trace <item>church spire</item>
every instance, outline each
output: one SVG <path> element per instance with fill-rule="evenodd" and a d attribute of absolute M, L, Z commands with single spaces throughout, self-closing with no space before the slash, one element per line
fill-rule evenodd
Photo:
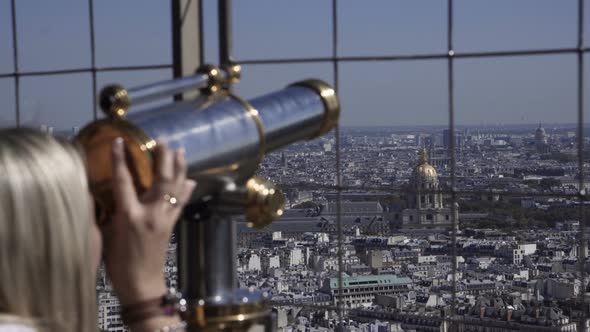
<path fill-rule="evenodd" d="M 421 155 L 420 164 L 424 164 L 428 163 L 428 153 L 426 147 L 424 146 L 421 152 Z"/>

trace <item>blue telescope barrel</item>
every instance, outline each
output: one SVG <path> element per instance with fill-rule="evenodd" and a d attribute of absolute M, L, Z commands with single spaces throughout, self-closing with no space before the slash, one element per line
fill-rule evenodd
<path fill-rule="evenodd" d="M 153 183 L 153 153 L 157 140 L 162 139 L 172 148 L 185 148 L 189 177 L 201 180 L 212 177 L 230 177 L 235 183 L 245 182 L 253 175 L 265 154 L 297 141 L 318 137 L 330 131 L 336 125 L 339 115 L 339 103 L 335 92 L 327 83 L 317 80 L 307 80 L 292 84 L 283 89 L 246 101 L 223 90 L 208 96 L 202 95 L 194 100 L 178 102 L 147 110 L 126 114 L 130 93 L 117 87 L 111 89 L 109 96 L 119 96 L 125 103 L 111 103 L 109 117 L 92 122 L 82 129 L 77 137 L 86 152 L 90 186 L 97 202 L 108 212 L 112 207 L 111 182 L 111 143 L 118 137 L 122 137 L 126 142 L 128 161 L 138 192 L 145 190 Z M 210 193 L 216 188 L 199 185 L 199 196 Z M 135 95 L 141 95 L 141 90 L 135 90 Z M 145 94 L 141 97 L 146 100 L 150 97 Z M 149 86 L 154 91 L 157 87 Z M 182 90 L 176 87 L 175 92 Z"/>

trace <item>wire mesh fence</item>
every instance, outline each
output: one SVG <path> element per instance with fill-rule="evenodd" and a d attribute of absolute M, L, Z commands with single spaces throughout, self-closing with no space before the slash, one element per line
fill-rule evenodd
<path fill-rule="evenodd" d="M 443 59 L 447 61 L 448 107 L 449 136 L 454 138 L 456 129 L 455 98 L 455 59 L 514 57 L 528 57 L 557 54 L 577 54 L 577 149 L 579 192 L 575 194 L 567 194 L 563 196 L 584 202 L 588 201 L 584 186 L 584 55 L 588 50 L 583 44 L 584 22 L 584 0 L 578 0 L 577 33 L 576 37 L 577 47 L 562 48 L 528 49 L 501 51 L 455 52 L 453 40 L 454 33 L 453 0 L 447 0 L 447 53 L 364 56 L 338 56 L 338 0 L 332 0 L 332 53 L 330 57 L 251 59 L 237 59 L 236 62 L 243 65 L 317 63 L 331 63 L 333 67 L 333 80 L 336 91 L 338 91 L 340 77 L 339 72 L 340 64 L 355 62 L 382 62 L 432 60 Z M 335 160 L 337 175 L 337 184 L 333 186 L 303 185 L 294 186 L 294 189 L 321 190 L 336 191 L 338 195 L 337 204 L 337 235 L 339 250 L 339 296 L 343 296 L 342 275 L 344 268 L 342 261 L 343 230 L 342 223 L 341 198 L 342 192 L 348 190 L 358 190 L 358 187 L 348 187 L 341 184 L 341 137 L 339 127 L 335 134 Z M 457 233 L 459 220 L 457 220 L 456 213 L 452 213 L 450 242 L 452 261 L 451 311 L 447 313 L 447 318 L 453 317 L 457 312 Z M 462 191 L 457 189 L 456 180 L 456 139 L 450 139 L 449 153 L 451 161 L 450 186 L 443 191 L 451 197 L 452 209 L 456 209 L 459 196 L 463 194 L 486 194 L 490 191 Z M 586 242 L 585 226 L 586 219 L 584 205 L 580 203 L 578 213 L 580 224 L 580 231 L 577 241 L 581 248 Z M 344 301 L 338 301 L 335 307 L 304 304 L 300 306 L 336 310 L 342 318 L 344 311 L 353 310 L 343 307 Z M 392 193 L 416 193 L 411 190 L 394 190 L 384 186 L 364 187 L 363 190 L 374 192 L 382 191 Z M 580 279 L 585 280 L 586 273 L 584 267 L 586 256 L 585 250 L 580 250 L 578 260 Z M 530 193 L 513 191 L 501 193 L 506 196 L 529 196 L 542 197 L 550 194 L 540 192 Z M 485 324 L 481 322 L 469 322 L 474 325 Z M 282 188 L 290 188 L 288 184 Z M 585 309 L 584 318 L 588 314 Z M 448 320 L 453 324 L 454 320 Z"/>
<path fill-rule="evenodd" d="M 446 0 L 446 51 L 426 54 L 400 54 L 365 56 L 344 56 L 339 54 L 339 33 L 338 0 L 331 0 L 331 43 L 329 56 L 285 58 L 251 59 L 233 59 L 237 63 L 243 65 L 266 65 L 279 64 L 292 65 L 306 63 L 316 64 L 322 63 L 331 65 L 333 85 L 338 92 L 341 81 L 341 65 L 349 63 L 370 63 L 439 60 L 446 61 L 448 133 L 449 137 L 455 137 L 457 117 L 455 109 L 456 88 L 455 79 L 456 72 L 455 67 L 456 59 L 516 57 L 531 57 L 547 55 L 570 54 L 576 55 L 576 71 L 577 151 L 577 178 L 579 191 L 575 193 L 559 193 L 559 197 L 580 201 L 578 212 L 580 223 L 580 231 L 577 239 L 578 245 L 583 246 L 587 243 L 586 234 L 586 212 L 584 208 L 589 199 L 585 190 L 584 155 L 584 56 L 590 49 L 584 46 L 584 0 L 577 0 L 576 47 L 528 49 L 520 49 L 501 51 L 477 51 L 459 52 L 454 49 L 454 0 Z M 13 79 L 15 105 L 14 116 L 17 127 L 22 123 L 21 105 L 22 93 L 22 79 L 26 77 L 44 77 L 57 75 L 87 73 L 91 75 L 92 87 L 92 106 L 94 119 L 98 117 L 96 105 L 97 77 L 99 73 L 164 69 L 173 69 L 173 63 L 130 66 L 97 66 L 96 56 L 94 0 L 88 0 L 88 17 L 91 60 L 89 67 L 55 70 L 22 71 L 19 65 L 19 55 L 17 15 L 17 0 L 10 0 L 11 13 L 13 72 L 0 73 L 0 79 Z M 342 193 L 359 189 L 359 187 L 342 184 L 342 155 L 341 128 L 337 127 L 334 132 L 336 181 L 335 185 L 307 184 L 282 184 L 282 188 L 286 189 L 330 191 L 336 193 L 336 228 L 333 235 L 337 239 L 339 272 L 344 272 L 343 247 L 345 235 L 342 218 L 348 214 L 341 211 Z M 443 194 L 449 196 L 451 209 L 455 209 L 461 195 L 488 194 L 490 191 L 466 191 L 457 188 L 457 149 L 455 139 L 450 139 L 449 145 L 450 169 L 450 185 L 442 189 Z M 455 213 L 451 213 L 449 246 L 451 250 L 452 302 L 451 311 L 446 314 L 451 318 L 457 311 L 457 263 L 457 230 L 459 222 Z M 368 192 L 383 192 L 391 194 L 411 194 L 415 191 L 384 186 L 363 186 L 362 189 Z M 338 311 L 340 317 L 352 310 L 344 306 L 342 301 L 338 301 L 336 306 L 329 306 L 302 304 L 291 305 Z M 556 193 L 511 191 L 502 193 L 503 196 L 553 197 Z M 586 250 L 578 250 L 579 275 L 581 280 L 587 279 L 584 264 L 586 260 Z M 338 273 L 339 297 L 343 295 L 343 286 L 342 273 Z"/>

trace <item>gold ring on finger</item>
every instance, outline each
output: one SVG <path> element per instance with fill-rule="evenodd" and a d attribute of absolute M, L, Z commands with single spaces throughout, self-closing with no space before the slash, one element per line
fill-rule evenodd
<path fill-rule="evenodd" d="M 167 202 L 172 206 L 175 207 L 178 203 L 178 199 L 174 196 L 170 194 L 166 193 L 163 198 Z"/>

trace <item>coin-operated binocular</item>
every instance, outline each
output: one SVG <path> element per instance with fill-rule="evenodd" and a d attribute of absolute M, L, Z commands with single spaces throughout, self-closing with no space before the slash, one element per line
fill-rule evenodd
<path fill-rule="evenodd" d="M 247 222 L 254 227 L 263 227 L 283 214 L 284 199 L 280 190 L 271 183 L 254 175 L 265 154 L 298 141 L 318 137 L 334 129 L 339 117 L 339 102 L 334 90 L 327 84 L 318 80 L 306 80 L 292 84 L 283 89 L 247 101 L 229 92 L 229 86 L 240 79 L 240 66 L 230 65 L 222 69 L 211 66 L 202 66 L 193 76 L 161 82 L 131 89 L 114 85 L 105 87 L 98 98 L 106 117 L 91 123 L 82 129 L 76 138 L 85 149 L 91 190 L 97 204 L 100 218 L 107 219 L 114 206 L 111 189 L 111 143 L 120 136 L 126 143 L 129 165 L 137 191 L 141 193 L 150 187 L 154 179 L 153 153 L 157 139 L 164 139 L 171 148 L 184 148 L 188 169 L 188 176 L 199 183 L 186 208 L 177 232 L 179 280 L 186 302 L 185 318 L 191 331 L 214 330 L 244 330 L 256 324 L 262 324 L 270 331 L 273 326 L 267 295 L 253 289 L 239 289 L 236 270 L 236 229 L 234 217 L 245 214 Z M 201 92 L 194 98 L 140 111 L 128 113 L 129 107 L 197 89 Z"/>

